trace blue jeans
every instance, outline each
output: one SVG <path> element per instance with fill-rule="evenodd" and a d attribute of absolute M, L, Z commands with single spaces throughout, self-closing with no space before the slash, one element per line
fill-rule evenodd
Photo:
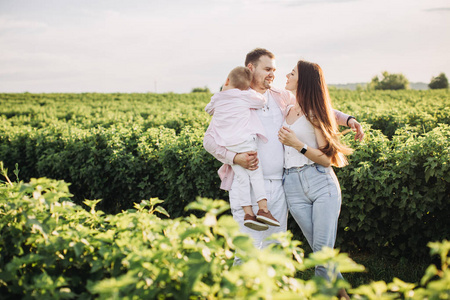
<path fill-rule="evenodd" d="M 289 211 L 301 229 L 314 253 L 321 250 L 325 246 L 334 248 L 336 238 L 338 217 L 339 217 L 341 204 L 341 192 L 338 180 L 332 168 L 323 166 L 316 164 L 312 164 L 297 168 L 286 169 L 284 175 L 284 188 Z M 328 272 L 334 272 L 334 270 L 327 269 L 323 266 L 317 266 L 315 270 L 315 274 L 329 280 Z M 344 279 L 339 271 L 335 276 L 339 279 Z"/>

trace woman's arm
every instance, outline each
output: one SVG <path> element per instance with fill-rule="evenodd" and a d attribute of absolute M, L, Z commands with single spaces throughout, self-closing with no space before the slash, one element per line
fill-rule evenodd
<path fill-rule="evenodd" d="M 283 126 L 279 131 L 279 139 L 283 144 L 294 148 L 298 151 L 301 151 L 305 144 L 297 138 L 294 132 L 289 128 Z M 313 148 L 308 145 L 307 151 L 304 155 L 309 159 L 325 167 L 329 167 L 331 164 L 331 158 L 325 155 L 323 152 L 316 148 Z M 319 129 L 314 128 L 317 142 L 320 148 L 326 145 L 326 141 L 325 138 Z"/>

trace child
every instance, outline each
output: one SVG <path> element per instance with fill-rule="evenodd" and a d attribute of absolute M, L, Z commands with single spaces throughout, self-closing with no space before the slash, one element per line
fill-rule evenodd
<path fill-rule="evenodd" d="M 213 117 L 210 124 L 212 134 L 216 143 L 227 148 L 229 150 L 238 153 L 257 150 L 257 144 L 258 138 L 267 143 L 265 135 L 264 129 L 256 113 L 255 109 L 262 108 L 265 104 L 265 98 L 260 94 L 249 88 L 252 78 L 252 73 L 247 67 L 237 67 L 232 70 L 228 76 L 221 92 L 214 94 L 210 102 L 205 109 Z M 260 231 L 268 229 L 268 225 L 277 226 L 281 225 L 271 214 L 267 207 L 267 199 L 265 191 L 262 169 L 250 170 L 244 168 L 234 163 L 232 166 L 235 175 L 233 180 L 237 181 L 240 203 L 245 213 L 244 221 L 244 225 L 252 229 Z M 253 190 L 254 195 L 258 204 L 259 210 L 256 217 L 251 207 L 250 183 Z"/>

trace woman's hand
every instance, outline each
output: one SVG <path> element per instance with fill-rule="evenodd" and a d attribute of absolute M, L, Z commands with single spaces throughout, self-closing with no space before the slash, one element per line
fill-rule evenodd
<path fill-rule="evenodd" d="M 279 130 L 278 137 L 280 141 L 280 142 L 287 146 L 293 147 L 294 148 L 298 147 L 301 148 L 303 147 L 303 143 L 296 137 L 295 133 L 291 129 L 284 126 Z"/>
<path fill-rule="evenodd" d="M 303 148 L 305 144 L 297 138 L 297 137 L 292 129 L 283 126 L 279 131 L 278 135 L 279 139 L 284 145 L 292 147 L 298 151 L 299 151 Z M 320 150 L 309 146 L 307 152 L 303 154 L 309 159 L 316 163 L 328 168 L 331 164 L 331 158 L 327 156 Z M 326 142 L 324 137 L 320 130 L 315 127 L 315 133 L 318 144 L 322 148 Z"/>

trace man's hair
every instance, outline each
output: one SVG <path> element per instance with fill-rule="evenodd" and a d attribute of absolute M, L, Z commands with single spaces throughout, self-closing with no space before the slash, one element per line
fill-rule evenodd
<path fill-rule="evenodd" d="M 242 67 L 240 66 L 235 68 L 229 73 L 228 77 L 230 81 L 230 85 L 241 90 L 247 90 L 250 86 L 250 84 L 252 80 L 252 75 L 251 70 L 246 67 Z"/>
<path fill-rule="evenodd" d="M 267 56 L 272 59 L 276 58 L 275 57 L 275 55 L 269 51 L 263 48 L 256 48 L 247 54 L 245 61 L 245 66 L 247 67 L 249 63 L 250 63 L 256 67 L 259 60 L 261 56 Z"/>

